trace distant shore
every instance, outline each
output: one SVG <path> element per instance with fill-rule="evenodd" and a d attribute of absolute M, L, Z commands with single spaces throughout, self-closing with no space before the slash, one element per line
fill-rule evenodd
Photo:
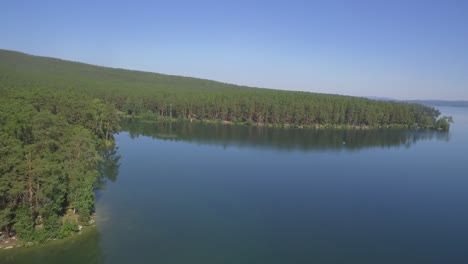
<path fill-rule="evenodd" d="M 233 125 L 238 126 L 263 127 L 271 128 L 314 129 L 342 129 L 344 130 L 349 129 L 358 130 L 381 129 L 402 129 L 425 130 L 443 130 L 435 127 L 428 127 L 412 126 L 400 124 L 376 125 L 371 126 L 369 125 L 343 125 L 325 124 L 305 125 L 283 124 L 256 123 L 254 122 L 237 122 L 222 120 L 200 119 L 184 119 L 165 117 L 151 117 L 151 118 L 139 116 L 123 116 L 123 120 L 139 122 L 187 122 L 191 123 L 195 122 L 199 123 L 212 124 Z"/>

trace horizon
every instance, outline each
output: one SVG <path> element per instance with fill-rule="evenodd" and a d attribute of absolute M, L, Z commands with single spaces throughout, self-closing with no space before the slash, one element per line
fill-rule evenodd
<path fill-rule="evenodd" d="M 221 4 L 215 1 L 187 2 L 182 1 L 153 3 L 142 1 L 130 4 L 99 2 L 63 3 L 59 1 L 47 1 L 25 5 L 22 1 L 7 2 L 0 11 L 0 20 L 5 26 L 0 31 L 4 39 L 0 45 L 1 49 L 12 50 L 32 55 L 50 57 L 108 67 L 198 78 L 253 87 L 366 97 L 384 97 L 399 100 L 435 100 L 468 101 L 468 53 L 465 48 L 468 44 L 468 16 L 468 3 L 457 1 L 426 1 L 379 3 L 371 1 L 358 1 L 351 3 L 333 1 L 308 3 L 300 1 L 281 3 L 239 1 Z"/>

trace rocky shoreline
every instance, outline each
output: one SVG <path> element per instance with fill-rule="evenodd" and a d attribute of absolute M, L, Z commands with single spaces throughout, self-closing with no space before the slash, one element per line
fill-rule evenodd
<path fill-rule="evenodd" d="M 11 249 L 20 246 L 16 238 L 16 235 L 12 236 L 7 238 L 6 236 L 7 235 L 2 232 L 0 232 L 0 249 Z"/>

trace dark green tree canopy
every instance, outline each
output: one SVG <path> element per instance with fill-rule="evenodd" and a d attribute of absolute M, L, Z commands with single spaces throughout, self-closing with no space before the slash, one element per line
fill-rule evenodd
<path fill-rule="evenodd" d="M 116 109 L 112 105 L 101 100 L 70 93 L 59 93 L 44 89 L 39 93 L 26 90 L 1 89 L 0 106 L 0 230 L 4 230 L 7 235 L 10 230 L 15 230 L 21 240 L 39 242 L 49 239 L 62 237 L 75 230 L 76 224 L 65 221 L 63 217 L 69 210 L 80 215 L 82 223 L 86 223 L 94 207 L 94 187 L 99 178 L 99 165 L 101 161 L 100 146 L 112 145 L 113 135 L 118 129 L 119 120 Z"/>
<path fill-rule="evenodd" d="M 101 113 L 114 113 L 107 111 L 103 112 L 95 109 L 105 107 L 99 102 L 109 102 L 128 117 L 142 117 L 154 119 L 158 117 L 194 120 L 213 120 L 264 125 L 276 125 L 302 127 L 344 126 L 363 127 L 379 127 L 396 126 L 418 128 L 434 128 L 438 127 L 437 118 L 441 113 L 434 108 L 417 104 L 378 101 L 355 97 L 313 93 L 285 91 L 247 87 L 200 79 L 102 67 L 50 58 L 32 56 L 16 52 L 0 51 L 0 85 L 13 90 L 24 89 L 40 95 L 43 89 L 61 92 L 73 92 L 98 98 L 103 101 L 94 101 L 94 112 L 98 121 L 101 117 L 111 121 L 113 117 L 105 116 Z M 62 104 L 57 97 L 55 103 L 45 106 L 40 96 L 32 103 L 36 110 L 48 107 L 50 112 L 65 111 L 67 120 L 83 121 L 83 116 L 91 113 L 71 110 L 79 108 L 80 101 L 68 103 L 76 107 L 59 110 Z M 102 129 L 115 132 L 117 124 L 106 122 L 99 120 L 95 127 L 97 133 L 104 137 Z"/>

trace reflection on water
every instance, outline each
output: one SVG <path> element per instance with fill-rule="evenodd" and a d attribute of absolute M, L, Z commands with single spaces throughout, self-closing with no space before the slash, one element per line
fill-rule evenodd
<path fill-rule="evenodd" d="M 99 166 L 100 177 L 95 184 L 95 199 L 98 201 L 103 194 L 102 190 L 104 190 L 107 182 L 116 182 L 119 173 L 121 156 L 118 152 L 118 147 L 112 146 L 114 147 L 109 147 L 100 149 L 100 152 L 102 160 L 100 161 Z"/>
<path fill-rule="evenodd" d="M 123 123 L 122 129 L 129 132 L 132 139 L 141 135 L 164 140 L 184 141 L 202 144 L 257 148 L 263 148 L 285 150 L 321 151 L 326 150 L 356 150 L 374 147 L 396 147 L 403 146 L 408 147 L 419 141 L 436 139 L 449 142 L 449 133 L 432 130 L 383 129 L 370 129 L 366 130 L 350 129 L 305 129 L 254 127 L 220 124 L 205 124 L 198 122 L 193 123 L 187 122 L 148 122 L 128 121 Z"/>
<path fill-rule="evenodd" d="M 0 263 L 101 263 L 117 264 L 136 263 L 217 263 L 262 263 L 269 264 L 300 263 L 467 263 L 468 211 L 466 205 L 468 179 L 466 175 L 468 160 L 466 153 L 468 124 L 466 111 L 454 116 L 456 122 L 449 133 L 434 131 L 413 131 L 393 129 L 373 130 L 324 130 L 268 128 L 180 122 L 162 123 L 129 122 L 121 125 L 126 132 L 116 135 L 117 148 L 104 150 L 100 168 L 102 177 L 97 186 L 97 228 L 79 236 L 28 249 L 16 249 L 0 252 Z"/>

